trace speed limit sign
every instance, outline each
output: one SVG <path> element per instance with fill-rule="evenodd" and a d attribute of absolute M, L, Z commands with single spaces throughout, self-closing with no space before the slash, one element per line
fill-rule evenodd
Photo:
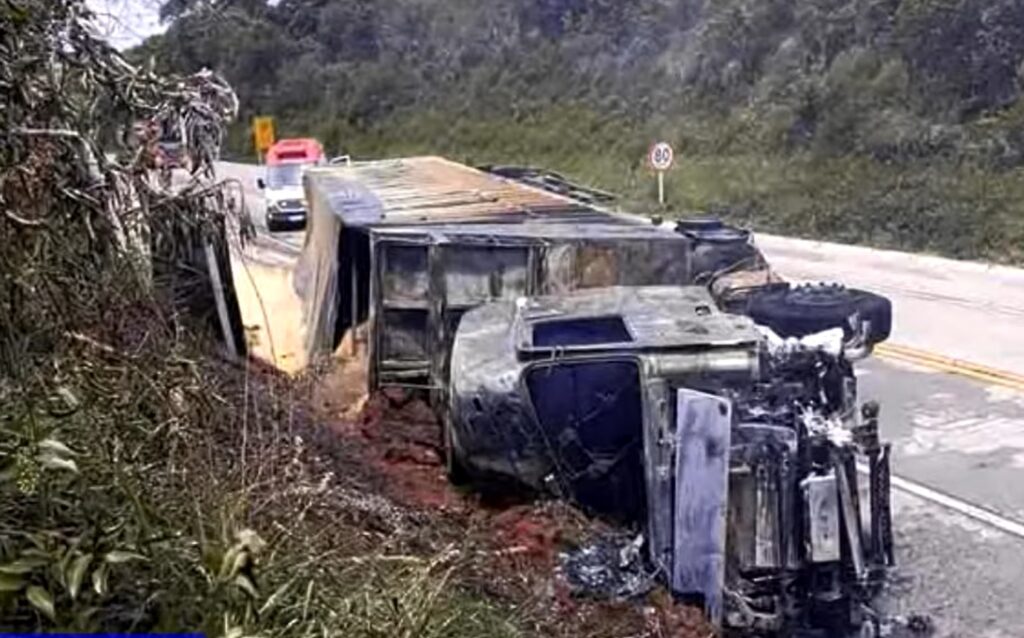
<path fill-rule="evenodd" d="M 671 168 L 674 160 L 674 152 L 671 146 L 665 142 L 658 142 L 651 147 L 649 154 L 649 160 L 651 165 L 655 170 L 662 171 L 666 171 Z"/>
<path fill-rule="evenodd" d="M 665 189 L 664 184 L 665 172 L 669 170 L 672 166 L 674 161 L 674 151 L 670 144 L 666 142 L 658 142 L 652 146 L 649 152 L 648 160 L 652 168 L 657 171 L 658 185 L 658 200 L 660 204 L 665 204 Z"/>

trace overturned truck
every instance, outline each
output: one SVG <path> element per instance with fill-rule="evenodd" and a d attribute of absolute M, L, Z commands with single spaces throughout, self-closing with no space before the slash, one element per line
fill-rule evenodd
<path fill-rule="evenodd" d="M 711 620 L 738 635 L 869 634 L 875 625 L 871 605 L 893 560 L 889 497 L 889 446 L 880 442 L 878 405 L 858 402 L 853 364 L 889 335 L 892 309 L 885 298 L 835 285 L 791 285 L 775 275 L 746 232 L 712 219 L 693 219 L 670 225 L 610 211 L 608 194 L 580 187 L 553 173 L 509 167 L 474 169 L 439 158 L 412 158 L 311 170 L 304 180 L 312 215 L 296 279 L 304 300 L 309 354 L 331 353 L 346 333 L 365 327 L 370 390 L 394 385 L 425 392 L 439 416 L 452 480 L 507 480 L 569 500 L 588 511 L 642 532 L 647 563 L 676 596 L 703 604 Z"/>

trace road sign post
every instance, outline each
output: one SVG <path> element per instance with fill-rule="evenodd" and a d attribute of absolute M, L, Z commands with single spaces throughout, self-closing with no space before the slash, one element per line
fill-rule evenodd
<path fill-rule="evenodd" d="M 674 160 L 674 152 L 671 146 L 666 142 L 658 142 L 652 146 L 649 152 L 648 159 L 651 166 L 657 173 L 658 187 L 658 198 L 660 206 L 665 204 L 664 178 L 666 172 L 672 167 Z"/>
<path fill-rule="evenodd" d="M 272 117 L 264 116 L 258 116 L 253 118 L 253 125 L 254 145 L 256 149 L 260 163 L 262 163 L 262 157 L 270 148 L 274 143 L 275 139 L 274 122 Z"/>

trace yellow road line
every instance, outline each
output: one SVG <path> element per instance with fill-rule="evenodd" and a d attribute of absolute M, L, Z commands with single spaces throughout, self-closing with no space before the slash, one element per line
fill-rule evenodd
<path fill-rule="evenodd" d="M 969 378 L 989 384 L 1008 388 L 1024 392 L 1024 375 L 997 369 L 962 360 L 931 353 L 913 348 L 888 343 L 878 344 L 875 350 L 875 354 L 884 359 L 896 360 L 947 373 Z"/>

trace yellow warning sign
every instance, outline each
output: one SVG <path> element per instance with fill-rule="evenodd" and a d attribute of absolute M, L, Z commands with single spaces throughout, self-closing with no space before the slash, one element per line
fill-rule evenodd
<path fill-rule="evenodd" d="M 253 117 L 253 131 L 256 149 L 261 153 L 265 153 L 275 142 L 275 135 L 273 118 L 266 116 Z"/>

